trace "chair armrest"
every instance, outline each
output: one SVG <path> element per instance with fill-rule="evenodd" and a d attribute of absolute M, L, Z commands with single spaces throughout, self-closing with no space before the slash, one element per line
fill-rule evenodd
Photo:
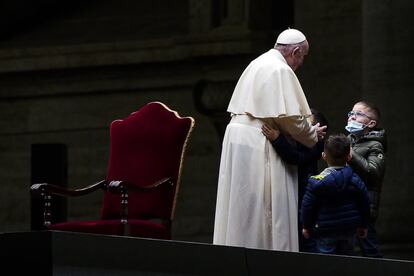
<path fill-rule="evenodd" d="M 30 188 L 32 194 L 40 196 L 41 195 L 45 193 L 51 194 L 68 197 L 80 196 L 88 194 L 93 192 L 99 189 L 106 189 L 107 183 L 106 179 L 101 181 L 93 184 L 83 188 L 75 189 L 71 189 L 47 183 L 41 183 L 33 184 Z"/>
<path fill-rule="evenodd" d="M 173 185 L 175 184 L 171 181 L 171 177 L 167 177 L 157 181 L 149 185 L 140 187 L 124 181 L 110 181 L 106 188 L 113 193 L 119 193 L 121 201 L 120 200 L 121 208 L 121 223 L 123 226 L 123 235 L 129 235 L 128 216 L 128 191 L 150 191 L 158 187 L 168 185 Z"/>
<path fill-rule="evenodd" d="M 43 206 L 44 212 L 43 211 L 44 222 L 44 226 L 46 230 L 51 224 L 51 204 L 52 196 L 50 195 L 55 195 L 67 197 L 82 196 L 93 192 L 99 189 L 106 189 L 107 183 L 106 179 L 83 188 L 77 189 L 70 189 L 55 185 L 47 183 L 41 183 L 33 184 L 30 189 L 32 196 L 42 197 L 43 202 Z"/>
<path fill-rule="evenodd" d="M 107 186 L 108 190 L 115 193 L 119 193 L 120 192 L 125 188 L 131 191 L 149 191 L 162 185 L 173 185 L 175 184 L 171 181 L 171 177 L 166 177 L 151 184 L 146 186 L 142 186 L 140 187 L 136 185 L 134 185 L 124 181 L 111 181 Z"/>

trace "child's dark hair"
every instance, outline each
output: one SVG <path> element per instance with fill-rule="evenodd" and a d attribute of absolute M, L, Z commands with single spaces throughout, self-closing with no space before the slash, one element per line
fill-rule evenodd
<path fill-rule="evenodd" d="M 329 128 L 329 124 L 327 120 L 323 114 L 317 110 L 313 108 L 311 108 L 311 112 L 315 119 L 315 123 L 320 123 L 320 126 L 327 126 L 327 128 Z"/>
<path fill-rule="evenodd" d="M 327 137 L 324 142 L 324 151 L 326 155 L 327 155 L 333 166 L 342 166 L 346 164 L 348 156 L 350 152 L 350 145 L 351 147 L 350 139 L 345 135 L 341 133 L 342 134 L 333 134 Z"/>

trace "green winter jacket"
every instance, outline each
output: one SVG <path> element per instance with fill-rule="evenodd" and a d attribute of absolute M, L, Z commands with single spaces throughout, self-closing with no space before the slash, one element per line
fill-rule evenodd
<path fill-rule="evenodd" d="M 385 130 L 381 129 L 377 129 L 371 131 L 359 139 L 352 135 L 349 135 L 352 142 L 351 146 L 352 150 L 352 158 L 349 163 L 354 172 L 358 174 L 364 182 L 367 187 L 369 196 L 371 203 L 371 218 L 374 222 L 378 216 L 381 188 L 385 171 L 385 163 L 386 141 Z"/>

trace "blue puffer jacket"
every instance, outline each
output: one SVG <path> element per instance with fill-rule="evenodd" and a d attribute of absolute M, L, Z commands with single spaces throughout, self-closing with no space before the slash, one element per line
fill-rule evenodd
<path fill-rule="evenodd" d="M 358 175 L 354 173 L 348 165 L 344 167 L 338 168 L 329 167 L 320 174 L 309 178 L 309 183 L 302 202 L 302 207 L 301 214 L 302 214 L 303 228 L 310 229 L 316 228 L 318 232 L 333 231 L 339 231 L 355 229 L 359 227 L 366 229 L 370 212 L 368 195 L 366 186 Z"/>

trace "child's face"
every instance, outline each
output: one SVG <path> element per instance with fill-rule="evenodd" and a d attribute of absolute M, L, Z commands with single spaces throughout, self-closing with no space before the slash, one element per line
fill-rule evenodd
<path fill-rule="evenodd" d="M 360 103 L 356 103 L 358 104 L 355 104 L 352 110 L 349 114 L 348 117 L 348 122 L 353 120 L 365 125 L 369 128 L 373 128 L 376 124 L 376 122 L 373 115 L 370 111 L 368 107 Z"/>

